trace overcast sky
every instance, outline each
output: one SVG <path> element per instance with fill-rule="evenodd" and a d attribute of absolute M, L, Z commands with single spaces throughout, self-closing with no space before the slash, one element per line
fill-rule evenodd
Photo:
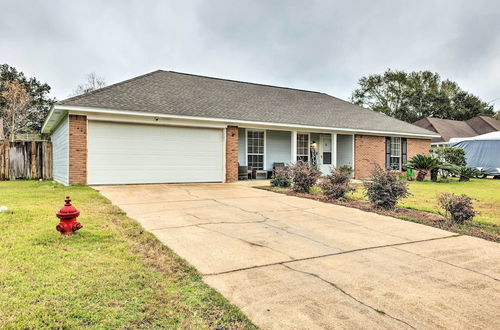
<path fill-rule="evenodd" d="M 325 92 L 344 99 L 348 99 L 362 75 L 382 72 L 387 68 L 406 70 L 431 70 L 439 73 L 442 77 L 457 81 L 462 87 L 487 101 L 500 97 L 500 1 L 401 1 L 269 1 L 206 0 L 152 1 L 75 1 L 44 1 L 0 0 L 0 63 L 6 63 L 51 85 L 53 96 L 63 100 L 93 70 L 110 84 L 159 69 L 169 70 Z M 500 98 L 495 107 L 500 109 Z"/>

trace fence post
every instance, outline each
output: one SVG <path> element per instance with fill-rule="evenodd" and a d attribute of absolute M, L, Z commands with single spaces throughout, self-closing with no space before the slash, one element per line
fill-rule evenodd
<path fill-rule="evenodd" d="M 34 179 L 38 177 L 37 168 L 37 157 L 38 155 L 36 151 L 36 143 L 37 142 L 33 141 L 31 143 L 31 175 L 30 179 Z"/>
<path fill-rule="evenodd" d="M 5 172 L 5 146 L 4 148 L 5 142 L 1 140 L 0 141 L 0 180 L 4 180 L 6 179 Z"/>
<path fill-rule="evenodd" d="M 5 169 L 7 177 L 7 179 L 11 180 L 10 165 L 10 143 L 11 142 L 7 141 L 5 143 Z"/>
<path fill-rule="evenodd" d="M 46 169 L 45 179 L 52 178 L 53 176 L 53 155 L 52 157 L 53 152 L 52 143 L 50 142 L 45 142 L 46 150 L 46 156 L 43 158 L 46 160 L 46 164 L 45 162 L 44 166 Z"/>

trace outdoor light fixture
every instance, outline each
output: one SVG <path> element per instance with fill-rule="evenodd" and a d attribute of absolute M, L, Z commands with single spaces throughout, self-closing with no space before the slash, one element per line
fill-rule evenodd
<path fill-rule="evenodd" d="M 316 142 L 314 141 L 313 140 L 310 146 L 312 149 L 317 150 L 317 146 L 318 147 Z"/>

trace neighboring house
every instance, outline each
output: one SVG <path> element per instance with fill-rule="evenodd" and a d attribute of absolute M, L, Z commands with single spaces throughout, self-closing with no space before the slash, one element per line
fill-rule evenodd
<path fill-rule="evenodd" d="M 323 93 L 228 80 L 160 70 L 59 102 L 52 109 L 41 131 L 52 135 L 54 160 L 54 179 L 65 184 L 117 184 L 195 182 L 230 182 L 238 179 L 238 164 L 271 171 L 274 163 L 291 163 L 301 160 L 311 162 L 311 150 L 315 151 L 318 166 L 325 175 L 332 166 L 348 165 L 354 168 L 356 177 L 368 177 L 374 164 L 398 170 L 408 157 L 418 153 L 428 153 L 431 139 L 438 135 L 427 130 L 360 107 Z"/>
<path fill-rule="evenodd" d="M 420 120 L 414 123 L 413 124 L 431 131 L 438 133 L 441 137 L 432 138 L 431 143 L 433 147 L 437 147 L 448 146 L 450 138 L 463 138 L 472 137 L 496 131 L 500 131 L 500 121 L 490 117 L 482 116 L 478 116 L 465 121 L 460 121 L 443 119 L 428 117 Z"/>

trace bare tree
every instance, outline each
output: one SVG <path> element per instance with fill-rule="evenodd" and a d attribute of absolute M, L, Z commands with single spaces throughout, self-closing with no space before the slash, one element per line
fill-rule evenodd
<path fill-rule="evenodd" d="M 75 96 L 89 93 L 89 92 L 102 88 L 106 86 L 105 78 L 98 76 L 95 72 L 91 72 L 93 73 L 89 73 L 86 77 L 86 81 L 82 84 L 79 84 L 77 87 L 70 96 Z"/>
<path fill-rule="evenodd" d="M 30 113 L 29 111 L 32 101 L 32 97 L 23 85 L 17 80 L 9 81 L 3 83 L 4 90 L 1 95 L 5 101 L 5 105 L 2 110 L 5 121 L 4 127 L 6 128 L 5 136 L 9 137 L 11 141 L 14 141 L 15 135 L 18 132 L 27 129 L 28 117 Z"/>

